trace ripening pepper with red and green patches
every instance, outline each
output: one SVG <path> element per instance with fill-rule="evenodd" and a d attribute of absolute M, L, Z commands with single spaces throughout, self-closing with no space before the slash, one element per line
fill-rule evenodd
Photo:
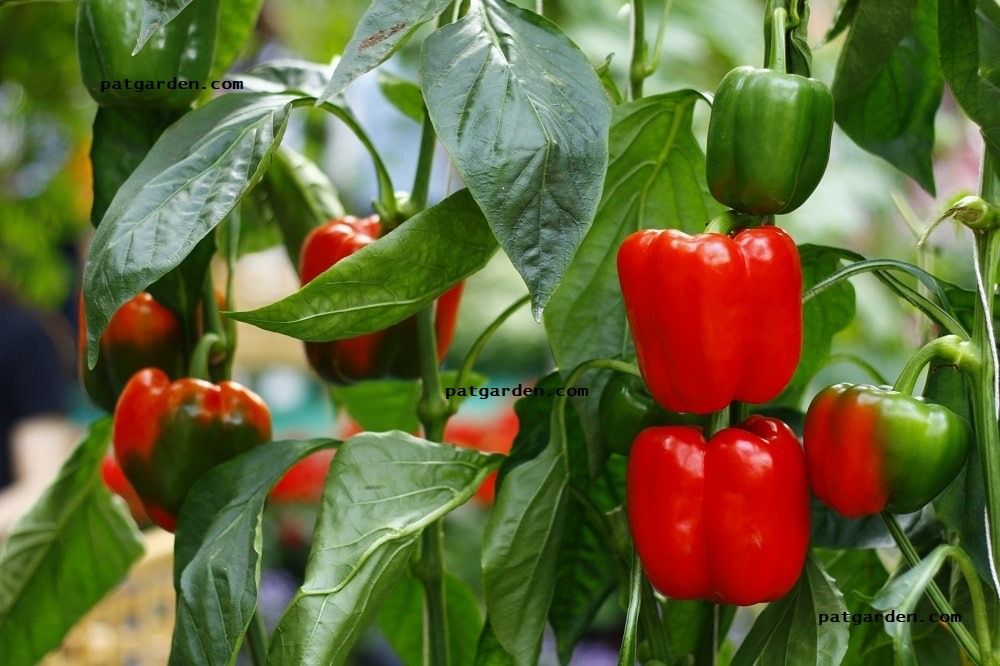
<path fill-rule="evenodd" d="M 906 513 L 917 511 L 937 496 L 954 478 L 964 465 L 972 438 L 971 428 L 964 420 L 949 409 L 897 391 L 872 386 L 841 383 L 824 389 L 811 402 L 804 425 L 804 446 L 811 488 L 818 499 L 845 517 L 857 518 L 882 512 Z"/>
<path fill-rule="evenodd" d="M 82 293 L 79 302 L 78 370 L 86 393 L 97 406 L 109 412 L 114 412 L 118 398 L 126 384 L 135 373 L 144 368 L 157 367 L 171 377 L 179 377 L 183 373 L 184 361 L 181 326 L 173 313 L 160 304 L 147 292 L 143 292 L 127 302 L 114 314 L 100 340 L 100 352 L 96 366 L 91 370 L 87 364 L 87 336 Z"/>
<path fill-rule="evenodd" d="M 135 489 L 151 519 L 166 530 L 173 531 L 181 508 L 191 488 L 209 470 L 271 439 L 271 417 L 267 406 L 259 396 L 235 382 L 225 381 L 215 384 L 200 379 L 184 378 L 174 382 L 160 369 L 147 368 L 134 375 L 121 394 L 115 413 L 113 440 L 116 457 L 126 477 Z"/>
<path fill-rule="evenodd" d="M 417 340 L 417 323 L 415 315 L 387 329 L 364 335 L 327 342 L 304 342 L 309 364 L 323 380 L 334 384 L 345 385 L 360 381 L 385 377 L 414 378 L 419 377 L 419 364 Z M 309 283 L 338 262 L 376 241 L 384 232 L 378 215 L 364 218 L 349 216 L 332 219 L 325 224 L 312 230 L 305 239 L 301 248 L 299 269 L 301 285 Z M 454 335 L 458 309 L 464 283 L 460 283 L 439 297 L 435 305 L 435 328 L 438 358 L 443 361 Z"/>

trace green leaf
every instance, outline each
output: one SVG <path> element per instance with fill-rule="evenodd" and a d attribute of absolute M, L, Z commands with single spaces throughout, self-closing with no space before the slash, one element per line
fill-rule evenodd
<path fill-rule="evenodd" d="M 850 30 L 839 59 L 833 87 L 833 91 L 838 103 L 842 99 L 861 93 L 871 85 L 881 69 L 889 65 L 903 40 L 912 30 L 915 21 L 918 0 L 848 0 L 842 5 L 841 14 L 850 11 Z M 842 22 L 839 15 L 837 23 Z"/>
<path fill-rule="evenodd" d="M 562 279 L 591 224 L 599 200 L 608 159 L 607 148 L 610 107 L 596 73 L 578 47 L 546 19 L 501 0 L 485 0 L 480 10 L 433 33 L 423 44 L 420 82 L 431 121 L 464 181 L 486 215 L 495 236 L 530 289 L 536 321 Z"/>
<path fill-rule="evenodd" d="M 689 233 L 700 232 L 707 221 L 724 209 L 711 196 L 706 185 L 704 156 L 691 129 L 693 110 L 701 95 L 692 91 L 684 91 L 646 98 L 614 108 L 610 139 L 610 160 L 602 198 L 593 224 L 546 311 L 544 322 L 556 364 L 567 371 L 592 358 L 610 358 L 629 353 L 631 345 L 617 272 L 616 256 L 620 245 L 627 235 L 644 228 L 677 228 Z M 609 373 L 587 372 L 579 383 L 590 388 L 589 398 L 574 400 L 587 433 L 592 474 L 606 455 L 597 417 L 599 398 Z"/>
<path fill-rule="evenodd" d="M 141 28 L 138 37 L 137 48 L 142 48 L 153 35 L 172 20 L 186 7 L 194 0 L 140 0 L 143 6 Z M 205 2 L 210 0 L 196 0 L 200 2 Z"/>
<path fill-rule="evenodd" d="M 844 592 L 846 608 L 853 614 L 871 612 L 870 601 L 888 580 L 888 572 L 874 550 L 839 550 L 822 557 L 827 571 L 837 582 L 838 587 Z M 891 644 L 878 623 L 851 623 L 848 649 L 843 661 L 844 666 L 891 666 L 893 662 Z"/>
<path fill-rule="evenodd" d="M 354 80 L 386 60 L 423 24 L 433 19 L 451 5 L 451 0 L 374 0 L 358 24 L 339 61 L 333 75 L 319 99 L 326 102 L 338 94 Z"/>
<path fill-rule="evenodd" d="M 791 592 L 780 600 L 770 603 L 756 621 L 732 660 L 731 666 L 794 664 L 839 664 L 846 652 L 849 640 L 848 625 L 835 623 L 818 624 L 819 613 L 838 614 L 847 611 L 843 595 L 815 557 L 811 553 L 807 558 L 802 576 Z"/>
<path fill-rule="evenodd" d="M 325 173 L 314 163 L 302 155 L 290 149 L 283 147 L 274 152 L 271 164 L 260 186 L 266 193 L 268 202 L 275 214 L 275 220 L 284 240 L 287 253 L 297 271 L 303 241 L 310 231 L 330 220 L 344 215 L 344 210 L 335 187 Z"/>
<path fill-rule="evenodd" d="M 322 92 L 333 71 L 332 66 L 295 59 L 282 59 L 261 64 L 250 69 L 241 79 L 249 89 L 267 92 L 301 93 L 311 97 L 318 97 Z"/>
<path fill-rule="evenodd" d="M 462 190 L 415 216 L 385 236 L 340 261 L 295 293 L 275 303 L 253 311 L 226 313 L 229 317 L 306 341 L 326 341 L 357 336 L 384 329 L 418 312 L 456 284 L 481 269 L 497 249 L 496 243 L 479 209 L 466 190 Z"/>
<path fill-rule="evenodd" d="M 488 620 L 487 621 L 479 638 L 477 649 L 475 664 L 477 666 L 512 666 L 515 662 L 509 653 L 507 653 L 497 639 Z"/>
<path fill-rule="evenodd" d="M 663 605 L 663 625 L 668 628 L 669 643 L 675 657 L 682 660 L 690 654 L 694 664 L 711 663 L 715 657 L 715 648 L 716 636 L 726 636 L 735 614 L 736 607 L 730 605 L 718 607 L 720 612 L 719 627 L 715 628 L 715 614 L 717 606 L 711 602 L 698 600 L 681 600 L 667 599 Z"/>
<path fill-rule="evenodd" d="M 277 666 L 310 663 L 330 665 L 342 664 L 403 573 L 418 544 L 423 529 L 469 499 L 489 473 L 497 467 L 502 457 L 484 455 L 472 450 L 427 442 L 399 432 L 381 434 L 363 433 L 348 440 L 334 457 L 327 480 L 304 582 L 272 635 L 268 662 Z"/>
<path fill-rule="evenodd" d="M 93 126 L 93 136 L 90 155 L 93 168 L 93 204 L 91 212 L 91 222 L 96 227 L 104 216 L 108 207 L 118 190 L 144 158 L 164 130 L 181 116 L 177 111 L 169 110 L 99 107 L 95 116 Z"/>
<path fill-rule="evenodd" d="M 380 380 L 357 383 L 349 386 L 331 386 L 330 391 L 335 403 L 346 410 L 352 419 L 365 431 L 383 432 L 390 430 L 401 430 L 405 432 L 416 433 L 420 427 L 417 411 L 421 395 L 421 382 L 417 380 Z M 457 378 L 457 372 L 450 371 L 441 373 L 442 388 L 452 388 Z M 473 372 L 467 379 L 468 385 L 479 386 L 486 382 L 486 378 Z"/>
<path fill-rule="evenodd" d="M 546 622 L 555 593 L 562 540 L 567 513 L 570 464 L 567 454 L 568 444 L 574 439 L 559 425 L 554 400 L 523 398 L 514 405 L 521 425 L 510 456 L 505 463 L 498 478 L 496 499 L 485 530 L 483 556 L 483 586 L 491 630 L 500 646 L 519 664 L 534 664 L 538 657 Z M 537 384 L 546 389 L 558 384 L 559 376 L 553 372 Z"/>
<path fill-rule="evenodd" d="M 995 65 L 1000 59 L 1000 10 L 994 0 L 938 0 L 938 23 L 941 69 L 956 99 L 968 116 L 982 128 L 987 141 L 1000 154 L 1000 69 Z"/>
<path fill-rule="evenodd" d="M 88 363 L 96 363 L 99 340 L 111 318 L 121 305 L 180 264 L 196 245 L 222 221 L 261 177 L 270 155 L 280 141 L 292 106 L 299 98 L 286 95 L 253 93 L 224 95 L 191 112 L 167 129 L 115 196 L 91 244 L 84 273 L 88 340 Z"/>
<path fill-rule="evenodd" d="M 900 614 L 913 613 L 922 597 L 926 588 L 943 564 L 954 547 L 943 545 L 936 548 L 924 557 L 919 564 L 891 581 L 881 590 L 871 604 L 876 610 L 884 610 Z M 917 664 L 911 631 L 910 622 L 891 621 L 883 624 L 885 632 L 892 637 L 895 645 L 897 663 L 914 666 Z"/>
<path fill-rule="evenodd" d="M 568 503 L 566 524 L 559 549 L 556 567 L 556 585 L 547 619 L 554 629 L 557 650 L 561 663 L 569 664 L 575 647 L 588 631 L 599 609 L 621 579 L 627 580 L 628 571 L 623 569 L 617 558 L 608 521 L 596 515 L 578 498 L 571 495 Z M 580 481 L 572 480 L 575 486 L 583 482 L 581 491 L 587 498 L 591 506 L 605 513 L 622 504 L 624 500 L 626 457 L 614 456 L 608 461 L 606 473 L 592 483 L 586 477 Z M 570 441 L 579 440 L 579 435 L 570 435 Z"/>
<path fill-rule="evenodd" d="M 860 147 L 887 160 L 894 166 L 917 181 L 927 192 L 934 193 L 934 179 L 931 160 L 934 138 L 934 117 L 942 96 L 943 82 L 938 62 L 936 0 L 919 0 L 909 28 L 888 60 L 882 61 L 884 46 L 893 41 L 884 35 L 885 25 L 879 23 L 872 25 L 861 20 L 868 17 L 868 6 L 896 6 L 888 2 L 871 2 L 862 4 L 844 50 L 833 87 L 836 109 L 836 122 Z M 888 22 L 890 29 L 903 25 L 902 18 Z M 903 7 L 895 7 L 900 16 L 911 11 Z"/>
<path fill-rule="evenodd" d="M 856 14 L 861 3 L 861 0 L 841 0 L 840 4 L 837 10 L 833 23 L 824 36 L 817 48 L 824 46 L 835 39 L 847 29 L 853 22 Z"/>
<path fill-rule="evenodd" d="M 270 442 L 213 469 L 195 484 L 183 506 L 176 531 L 174 573 L 177 602 L 176 618 L 170 658 L 170 664 L 229 664 L 235 657 L 256 608 L 261 566 L 263 507 L 269 491 L 292 465 L 314 452 L 335 446 L 335 440 L 318 440 Z"/>
<path fill-rule="evenodd" d="M 214 56 L 210 76 L 211 80 L 219 80 L 233 64 L 244 48 L 257 23 L 264 0 L 219 0 L 220 5 Z M 196 0 L 201 3 L 207 0 Z"/>
<path fill-rule="evenodd" d="M 377 75 L 377 83 L 382 93 L 393 106 L 405 115 L 419 123 L 424 121 L 424 105 L 422 96 L 419 86 L 415 83 L 387 72 L 379 71 Z"/>
<path fill-rule="evenodd" d="M 423 666 L 423 589 L 418 579 L 405 574 L 396 585 L 383 605 L 376 621 L 380 630 L 405 666 Z M 467 584 L 453 575 L 445 574 L 445 590 L 448 630 L 449 656 L 453 664 L 475 664 L 478 638 L 483 628 L 483 620 L 476 596 Z"/>
<path fill-rule="evenodd" d="M 142 538 L 123 502 L 108 491 L 101 480 L 100 468 L 108 448 L 112 419 L 106 418 L 92 424 L 87 435 L 62 467 L 57 478 L 36 503 L 13 527 L 0 548 L 0 653 L 4 666 L 31 666 L 60 644 L 66 634 L 80 618 L 123 579 L 131 566 L 143 554 Z"/>
<path fill-rule="evenodd" d="M 846 279 L 825 290 L 805 303 L 803 309 L 803 345 L 799 364 L 789 384 L 775 402 L 782 405 L 798 407 L 804 392 L 812 378 L 823 367 L 830 355 L 834 335 L 851 323 L 855 314 L 855 295 L 853 287 Z M 840 268 L 841 251 L 836 248 L 813 245 L 801 245 L 799 250 L 803 273 L 804 292 Z"/>
<path fill-rule="evenodd" d="M 867 516 L 857 519 L 848 519 L 841 516 L 814 498 L 812 502 L 811 521 L 811 544 L 816 547 L 836 549 L 864 549 L 891 548 L 896 545 L 879 516 Z M 929 508 L 919 512 L 896 516 L 906 533 L 911 536 L 933 530 L 936 523 L 933 512 Z"/>

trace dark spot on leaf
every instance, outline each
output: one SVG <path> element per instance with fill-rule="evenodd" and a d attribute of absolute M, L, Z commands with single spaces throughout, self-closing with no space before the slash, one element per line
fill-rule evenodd
<path fill-rule="evenodd" d="M 364 50 L 390 37 L 406 27 L 408 25 L 404 22 L 398 22 L 386 30 L 379 30 L 371 35 L 361 42 L 358 50 Z"/>

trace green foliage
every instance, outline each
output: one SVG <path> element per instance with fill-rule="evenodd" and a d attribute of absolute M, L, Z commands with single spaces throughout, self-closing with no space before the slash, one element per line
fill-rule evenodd
<path fill-rule="evenodd" d="M 598 204 L 607 163 L 610 108 L 597 75 L 577 47 L 549 21 L 501 0 L 486 0 L 481 9 L 437 31 L 424 42 L 421 65 L 421 87 L 435 130 L 490 224 L 491 230 L 530 289 L 536 321 L 558 286 L 592 222 Z"/>
<path fill-rule="evenodd" d="M 94 423 L 87 436 L 63 466 L 56 480 L 28 513 L 21 518 L 6 538 L 0 551 L 0 650 L 4 663 L 13 666 L 34 664 L 51 650 L 59 646 L 64 636 L 85 613 L 124 578 L 130 567 L 143 552 L 141 537 L 123 502 L 113 497 L 101 481 L 100 468 L 106 454 L 111 428 L 111 419 L 103 419 Z"/>

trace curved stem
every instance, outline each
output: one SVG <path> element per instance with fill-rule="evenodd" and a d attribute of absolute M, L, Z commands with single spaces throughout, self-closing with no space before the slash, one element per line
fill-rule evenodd
<path fill-rule="evenodd" d="M 347 125 L 355 135 L 372 158 L 377 177 L 379 194 L 377 205 L 379 215 L 386 220 L 395 220 L 398 214 L 394 188 L 387 169 L 376 149 L 359 122 L 349 110 L 340 107 L 329 103 L 325 103 L 320 106 L 330 112 Z"/>
<path fill-rule="evenodd" d="M 949 333 L 968 339 L 969 334 L 960 322 L 942 308 L 905 285 L 886 271 L 891 270 L 903 271 L 918 276 L 924 276 L 930 280 L 934 279 L 917 267 L 892 260 L 862 260 L 837 271 L 812 287 L 803 294 L 803 303 L 807 302 L 829 288 L 844 280 L 859 274 L 871 272 L 894 292 L 927 316 Z"/>
<path fill-rule="evenodd" d="M 913 545 L 896 519 L 891 513 L 883 512 L 880 515 L 882 519 L 908 564 L 911 568 L 919 564 L 920 558 Z M 949 627 L 956 639 L 975 663 L 980 663 L 980 652 L 976 642 L 970 634 L 961 623 L 949 623 Z M 954 615 L 955 611 L 948 601 L 939 587 L 934 581 L 929 581 L 925 591 L 935 608 L 940 614 Z"/>
<path fill-rule="evenodd" d="M 215 352 L 224 349 L 221 338 L 216 333 L 207 333 L 201 337 L 196 346 L 191 358 L 189 368 L 189 377 L 211 380 L 209 369 L 211 355 Z"/>
<path fill-rule="evenodd" d="M 630 47 L 631 61 L 629 71 L 629 79 L 627 93 L 628 100 L 635 100 L 641 98 L 643 85 L 647 70 L 646 60 L 647 48 L 644 32 L 644 20 L 645 0 L 630 0 L 631 27 L 630 34 Z"/>
<path fill-rule="evenodd" d="M 267 633 L 263 620 L 258 607 L 254 612 L 247 630 L 247 640 L 252 662 L 254 666 L 266 666 L 267 662 Z"/>
<path fill-rule="evenodd" d="M 524 296 L 516 301 L 506 309 L 481 333 L 467 353 L 459 370 L 455 383 L 456 387 L 465 385 L 467 379 L 470 374 L 479 355 L 494 333 L 519 309 L 524 305 L 530 302 L 530 294 Z M 449 408 L 453 413 L 457 410 L 458 400 L 454 397 L 450 399 Z"/>
<path fill-rule="evenodd" d="M 673 0 L 668 0 L 664 3 L 664 7 L 657 30 L 657 34 L 655 40 L 653 53 L 649 61 L 645 67 L 645 72 L 646 76 L 650 76 L 658 69 L 662 56 L 662 51 L 665 38 L 665 32 L 668 19 L 673 4 Z"/>
<path fill-rule="evenodd" d="M 625 623 L 623 638 L 618 660 L 618 666 L 633 666 L 636 662 L 636 655 L 637 633 L 642 603 L 642 580 L 643 576 L 641 564 L 637 554 L 633 550 L 630 577 L 630 586 L 629 603 Z"/>
<path fill-rule="evenodd" d="M 893 386 L 893 390 L 903 393 L 912 394 L 918 379 L 924 367 L 933 359 L 940 357 L 955 365 L 961 370 L 968 373 L 974 373 L 979 366 L 978 355 L 972 347 L 971 343 L 962 341 L 958 336 L 948 335 L 933 340 L 922 347 L 908 360 Z"/>

